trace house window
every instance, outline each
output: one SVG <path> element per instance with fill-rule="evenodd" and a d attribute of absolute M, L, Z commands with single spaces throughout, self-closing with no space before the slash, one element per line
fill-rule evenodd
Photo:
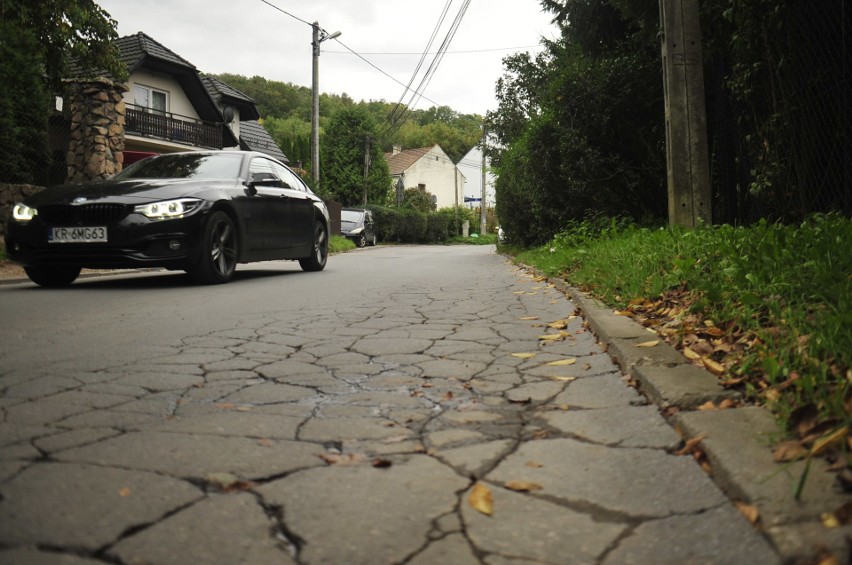
<path fill-rule="evenodd" d="M 167 93 L 146 86 L 134 85 L 134 104 L 139 107 L 144 108 L 154 113 L 165 114 L 167 110 Z"/>

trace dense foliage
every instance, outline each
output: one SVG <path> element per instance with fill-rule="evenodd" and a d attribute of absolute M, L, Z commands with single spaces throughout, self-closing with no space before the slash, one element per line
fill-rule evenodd
<path fill-rule="evenodd" d="M 50 2 L 22 2 L 18 0 L 0 0 L 0 84 L 4 85 L 0 93 L 0 153 L 3 157 L 0 167 L 0 181 L 19 183 L 43 182 L 48 162 L 47 125 L 53 94 L 61 94 L 62 80 L 68 76 L 69 62 L 73 59 L 79 70 L 105 73 L 121 80 L 127 75 L 113 42 L 116 38 L 115 23 L 106 12 L 91 0 L 54 0 Z"/>
<path fill-rule="evenodd" d="M 351 106 L 340 111 L 331 118 L 326 136 L 321 142 L 322 176 L 319 191 L 324 197 L 330 197 L 346 206 L 352 206 L 368 203 L 385 204 L 391 193 L 391 177 L 380 147 L 373 142 L 376 134 L 376 126 L 369 114 L 359 107 Z M 369 151 L 369 164 L 365 178 L 365 151 Z"/>
<path fill-rule="evenodd" d="M 481 138 L 482 116 L 461 114 L 446 106 L 392 113 L 396 104 L 384 101 L 355 101 L 347 94 L 320 94 L 320 142 L 327 136 L 330 122 L 337 114 L 356 108 L 370 117 L 376 125 L 374 141 L 383 152 L 390 152 L 395 144 L 407 149 L 432 146 L 438 143 L 454 162 L 458 162 Z M 310 88 L 283 82 L 273 81 L 257 76 L 249 78 L 235 74 L 222 74 L 217 77 L 255 100 L 262 116 L 263 125 L 293 163 L 301 162 L 306 167 L 310 165 L 311 97 Z M 321 162 L 325 163 L 325 159 L 321 154 Z"/>
<path fill-rule="evenodd" d="M 534 59 L 523 54 L 505 60 L 505 75 L 498 83 L 499 110 L 488 116 L 488 129 L 496 142 L 491 152 L 498 174 L 496 185 L 498 211 L 503 226 L 518 244 L 543 243 L 570 220 L 579 220 L 593 211 L 632 217 L 664 217 L 666 207 L 662 89 L 658 49 L 650 48 L 640 26 L 631 24 L 608 2 L 543 2 L 564 30 L 562 40 L 548 45 L 547 52 Z"/>
<path fill-rule="evenodd" d="M 661 219 L 666 217 L 665 139 L 658 1 L 652 0 L 542 0 L 542 6 L 552 14 L 563 35 L 539 55 L 517 54 L 504 60 L 504 75 L 497 84 L 498 109 L 486 117 L 492 160 L 498 174 L 495 191 L 502 224 L 523 244 L 541 244 L 571 221 L 598 214 Z M 711 0 L 700 3 L 714 221 L 744 224 L 762 218 L 798 221 L 809 213 L 836 210 L 852 213 L 852 195 L 848 188 L 849 120 L 843 118 L 848 99 L 849 50 L 843 48 L 843 38 L 849 35 L 848 18 L 843 19 L 842 3 L 824 4 L 778 0 Z"/>

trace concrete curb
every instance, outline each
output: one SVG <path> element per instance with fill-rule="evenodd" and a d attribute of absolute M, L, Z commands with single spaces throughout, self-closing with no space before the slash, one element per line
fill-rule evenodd
<path fill-rule="evenodd" d="M 783 434 L 769 410 L 753 406 L 723 410 L 697 411 L 697 407 L 711 400 L 717 404 L 723 400 L 741 398 L 738 393 L 724 389 L 714 375 L 692 364 L 675 349 L 663 342 L 654 347 L 636 348 L 637 344 L 655 339 L 645 328 L 628 317 L 616 315 L 613 310 L 599 301 L 590 298 L 561 279 L 549 278 L 549 282 L 571 299 L 607 351 L 622 370 L 637 382 L 639 390 L 661 409 L 675 414 L 668 417 L 669 423 L 679 431 L 684 439 L 702 438 L 699 445 L 709 463 L 713 479 L 732 501 L 754 506 L 760 511 L 756 526 L 763 531 L 778 553 L 783 563 L 852 563 L 852 526 L 828 528 L 822 525 L 821 517 L 852 501 L 852 496 L 841 492 L 835 485 L 835 476 L 823 459 L 812 460 L 802 496 L 796 502 L 794 492 L 805 469 L 805 461 L 782 465 L 774 462 L 769 444 Z M 822 561 L 830 553 L 837 561 Z M 523 266 L 540 275 L 533 267 Z"/>

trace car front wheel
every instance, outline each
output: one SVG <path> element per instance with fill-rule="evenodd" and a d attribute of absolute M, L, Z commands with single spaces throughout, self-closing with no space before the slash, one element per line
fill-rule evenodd
<path fill-rule="evenodd" d="M 72 284 L 79 275 L 81 271 L 81 267 L 65 266 L 26 266 L 24 269 L 28 277 L 35 283 L 41 286 L 51 288 L 57 288 L 66 287 Z"/>
<path fill-rule="evenodd" d="M 327 229 L 321 221 L 316 221 L 314 231 L 314 239 L 311 256 L 298 260 L 303 271 L 314 272 L 323 270 L 327 262 L 328 248 L 328 238 Z"/>
<path fill-rule="evenodd" d="M 234 223 L 226 213 L 219 211 L 211 213 L 205 226 L 200 253 L 189 273 L 196 282 L 203 284 L 219 284 L 228 282 L 232 279 L 236 268 L 237 258 L 238 239 Z"/>
<path fill-rule="evenodd" d="M 357 241 L 357 245 L 360 249 L 361 248 L 365 247 L 367 243 L 366 235 L 362 233 L 358 238 Z"/>

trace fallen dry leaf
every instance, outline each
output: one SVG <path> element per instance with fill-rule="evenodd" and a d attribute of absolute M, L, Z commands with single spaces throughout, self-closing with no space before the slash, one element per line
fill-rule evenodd
<path fill-rule="evenodd" d="M 527 316 L 519 318 L 519 319 L 525 321 L 537 320 L 541 319 L 537 316 Z"/>
<path fill-rule="evenodd" d="M 538 337 L 539 340 L 544 341 L 552 341 L 561 339 L 564 337 L 560 334 L 545 334 L 547 335 L 542 335 Z"/>
<path fill-rule="evenodd" d="M 492 494 L 489 488 L 478 481 L 473 487 L 468 498 L 468 504 L 473 508 L 479 512 L 486 515 L 491 516 L 493 512 L 493 499 Z"/>
<path fill-rule="evenodd" d="M 360 464 L 366 461 L 366 456 L 358 453 L 337 454 L 333 453 L 325 453 L 319 455 L 320 458 L 330 465 L 339 465 L 343 466 Z"/>
<path fill-rule="evenodd" d="M 575 358 L 570 358 L 549 362 L 544 365 L 548 366 L 567 366 L 575 364 L 578 360 Z"/>
<path fill-rule="evenodd" d="M 131 489 L 128 487 L 124 487 L 119 490 L 119 495 L 122 497 L 127 497 L 131 495 Z"/>
<path fill-rule="evenodd" d="M 773 459 L 777 462 L 786 462 L 800 460 L 808 456 L 809 450 L 801 444 L 801 442 L 797 440 L 791 440 L 782 442 L 775 446 L 773 453 Z"/>
<path fill-rule="evenodd" d="M 638 347 L 648 348 L 657 346 L 659 344 L 659 340 L 654 340 L 645 342 L 643 342 L 635 345 Z"/>
<path fill-rule="evenodd" d="M 829 528 L 836 528 L 840 526 L 840 523 L 836 516 L 832 513 L 823 513 L 821 516 L 821 521 L 824 527 Z"/>
<path fill-rule="evenodd" d="M 553 380 L 563 382 L 572 382 L 577 379 L 577 377 L 563 376 L 552 376 L 548 377 L 545 377 Z"/>
<path fill-rule="evenodd" d="M 222 409 L 232 409 L 234 408 L 234 404 L 229 402 L 225 403 L 219 403 L 215 404 L 216 407 Z"/>
<path fill-rule="evenodd" d="M 269 439 L 264 438 L 259 440 L 258 440 L 257 444 L 266 447 L 270 447 L 274 445 L 273 441 Z"/>
<path fill-rule="evenodd" d="M 525 481 L 509 481 L 504 484 L 504 487 L 508 489 L 519 492 L 532 492 L 542 490 L 542 486 L 536 483 Z"/>
<path fill-rule="evenodd" d="M 371 461 L 371 465 L 376 468 L 388 468 L 392 466 L 392 462 L 390 460 L 382 458 L 375 458 Z"/>
<path fill-rule="evenodd" d="M 738 509 L 746 518 L 751 524 L 756 524 L 759 519 L 759 509 L 755 506 L 740 502 L 735 502 Z"/>
<path fill-rule="evenodd" d="M 725 366 L 713 360 L 708 357 L 703 357 L 702 360 L 703 365 L 711 372 L 716 375 L 722 375 L 725 371 Z"/>
<path fill-rule="evenodd" d="M 526 359 L 534 357 L 538 354 L 535 353 L 512 353 L 511 356 L 521 359 Z"/>
<path fill-rule="evenodd" d="M 710 411 L 717 410 L 718 408 L 713 401 L 708 401 L 696 408 L 700 411 Z"/>
<path fill-rule="evenodd" d="M 567 328 L 567 322 L 564 320 L 559 320 L 551 323 L 547 324 L 547 327 L 549 327 L 553 329 L 563 330 Z"/>
<path fill-rule="evenodd" d="M 453 399 L 454 395 L 452 391 L 448 391 L 442 396 L 441 400 L 444 401 L 448 401 Z"/>
<path fill-rule="evenodd" d="M 543 464 L 540 463 L 535 461 L 529 461 L 525 464 L 527 467 L 534 468 L 542 468 Z"/>
<path fill-rule="evenodd" d="M 846 439 L 849 430 L 847 425 L 823 436 L 814 443 L 811 449 L 811 455 L 816 456 L 841 443 Z"/>
<path fill-rule="evenodd" d="M 701 355 L 695 352 L 690 348 L 689 347 L 685 347 L 682 351 L 683 354 L 687 359 L 692 360 L 696 360 L 701 359 Z"/>
<path fill-rule="evenodd" d="M 697 448 L 698 444 L 706 438 L 706 435 L 703 434 L 692 438 L 685 442 L 684 446 L 674 454 L 680 456 L 690 454 Z"/>

